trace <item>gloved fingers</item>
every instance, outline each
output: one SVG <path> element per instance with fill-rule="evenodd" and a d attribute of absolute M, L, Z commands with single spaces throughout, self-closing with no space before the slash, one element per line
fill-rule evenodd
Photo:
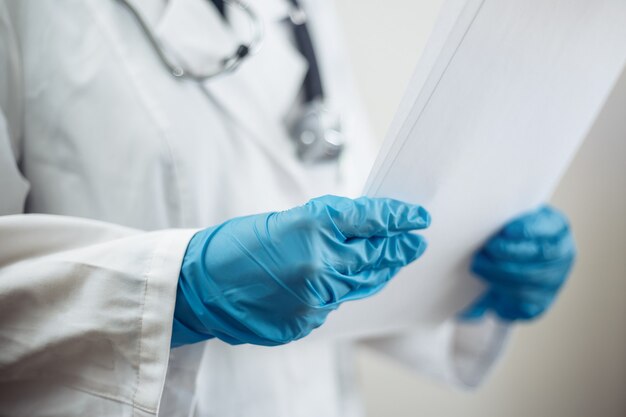
<path fill-rule="evenodd" d="M 356 199 L 352 199 L 334 196 L 325 196 L 309 201 L 310 208 L 316 211 L 325 211 L 338 229 L 346 238 L 367 238 L 377 236 L 389 236 L 396 233 L 422 229 L 427 228 L 430 224 L 430 215 L 423 207 L 396 200 L 384 198 L 373 198 L 363 197 Z"/>
<path fill-rule="evenodd" d="M 465 310 L 460 314 L 460 319 L 469 321 L 481 319 L 486 313 L 491 311 L 501 319 L 507 321 L 522 321 L 535 319 L 546 312 L 555 299 L 556 292 L 540 291 L 530 289 L 518 290 L 514 290 L 506 288 L 495 288 L 487 291 Z"/>
<path fill-rule="evenodd" d="M 471 271 L 489 283 L 497 283 L 516 286 L 525 285 L 542 288 L 558 288 L 566 279 L 573 264 L 573 257 L 567 257 L 551 261 L 528 263 L 521 263 L 502 261 L 496 261 L 489 258 L 480 252 L 474 257 L 471 268 Z"/>
<path fill-rule="evenodd" d="M 352 238 L 343 243 L 334 264 L 335 269 L 343 273 L 351 275 L 367 269 L 381 269 L 393 267 L 402 267 L 412 262 L 421 256 L 427 248 L 427 243 L 425 238 L 419 235 L 411 233 L 402 233 L 387 237 L 375 237 L 368 239 Z"/>
<path fill-rule="evenodd" d="M 331 272 L 325 280 L 309 281 L 307 284 L 311 292 L 317 300 L 317 308 L 327 309 L 330 308 L 336 308 L 343 302 L 365 298 L 376 293 L 382 289 L 387 283 L 401 268 L 399 267 L 392 267 L 375 270 L 364 270 L 357 273 L 350 274 L 346 274 L 336 271 Z"/>
<path fill-rule="evenodd" d="M 492 290 L 494 294 L 493 299 L 493 303 L 490 307 L 500 318 L 511 321 L 522 320 L 531 320 L 538 317 L 548 310 L 555 298 L 557 292 L 547 291 L 540 291 L 529 289 L 514 290 L 506 288 L 501 288 Z"/>
<path fill-rule="evenodd" d="M 351 290 L 337 300 L 337 303 L 341 303 L 349 301 L 357 300 L 369 297 L 381 291 L 388 283 L 399 271 L 402 267 L 392 267 L 375 270 L 364 270 L 356 274 L 350 275 L 343 275 L 342 278 L 345 282 L 351 282 Z"/>
<path fill-rule="evenodd" d="M 530 239 L 513 240 L 499 235 L 489 240 L 482 250 L 484 254 L 494 260 L 522 262 L 549 261 L 572 256 L 575 254 L 575 246 L 573 237 L 568 229 L 564 229 L 562 233 L 554 238 Z"/>
<path fill-rule="evenodd" d="M 322 282 L 322 287 L 316 289 L 321 299 L 329 303 L 364 298 L 380 290 L 392 276 L 396 274 L 399 269 L 420 257 L 426 249 L 427 245 L 426 241 L 423 237 L 410 233 L 404 233 L 385 238 L 381 237 L 368 239 L 351 239 L 345 243 L 344 247 L 349 249 L 341 252 L 341 256 L 332 264 L 334 282 Z"/>
<path fill-rule="evenodd" d="M 507 224 L 502 230 L 500 235 L 510 239 L 524 239 L 547 238 L 553 237 L 562 234 L 564 230 L 569 228 L 567 218 L 557 210 L 549 206 L 545 206 L 535 211 L 521 216 Z"/>

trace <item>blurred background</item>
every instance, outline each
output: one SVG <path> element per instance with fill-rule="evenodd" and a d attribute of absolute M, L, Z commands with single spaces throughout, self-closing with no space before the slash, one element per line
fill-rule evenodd
<path fill-rule="evenodd" d="M 369 417 L 441 417 L 456 416 L 473 417 L 496 416 L 519 417 L 626 417 L 626 76 L 625 72 L 553 198 L 552 203 L 570 215 L 579 248 L 579 258 L 574 272 L 559 301 L 548 315 L 533 325 L 519 326 L 503 360 L 485 385 L 475 392 L 460 392 L 425 379 L 384 357 L 364 349 L 359 354 L 359 368 Z M 382 140 L 435 20 L 442 0 L 336 0 L 354 72 L 376 136 Z"/>

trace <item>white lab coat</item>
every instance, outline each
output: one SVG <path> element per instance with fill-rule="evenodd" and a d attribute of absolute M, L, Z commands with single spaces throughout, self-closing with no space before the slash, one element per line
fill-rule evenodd
<path fill-rule="evenodd" d="M 300 342 L 277 348 L 247 346 L 231 347 L 216 340 L 170 351 L 171 326 L 179 268 L 188 241 L 196 230 L 238 215 L 288 208 L 323 193 L 357 195 L 374 153 L 348 75 L 329 0 L 306 0 L 330 105 L 340 112 L 349 142 L 342 163 L 308 167 L 298 162 L 284 125 L 297 101 L 306 63 L 293 46 L 284 22 L 286 0 L 260 0 L 253 2 L 267 27 L 263 49 L 235 73 L 209 81 L 205 85 L 174 79 L 163 67 L 133 17 L 115 0 L 0 0 L 0 274 L 0 416 L 147 416 L 159 413 L 165 416 L 325 417 L 359 415 L 360 409 L 351 374 L 353 342 Z M 457 383 L 476 384 L 497 355 L 505 332 L 489 321 L 467 329 L 453 324 L 367 342 L 418 369 Z M 201 66 L 208 59 L 232 50 L 233 36 L 209 2 L 202 0 L 135 0 L 136 5 L 167 48 L 190 66 Z"/>

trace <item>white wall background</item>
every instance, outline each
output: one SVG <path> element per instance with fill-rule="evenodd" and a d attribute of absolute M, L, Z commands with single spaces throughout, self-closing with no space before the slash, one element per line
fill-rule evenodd
<path fill-rule="evenodd" d="M 556 193 L 552 202 L 569 214 L 577 237 L 580 255 L 575 271 L 556 306 L 544 319 L 533 325 L 520 327 L 504 360 L 487 383 L 476 393 L 462 393 L 433 383 L 372 352 L 362 351 L 359 358 L 361 376 L 369 417 L 446 417 L 450 416 L 479 417 L 492 416 L 523 417 L 626 417 L 626 78 L 625 74 Z M 337 0 L 338 6 L 358 83 L 377 136 L 383 137 L 413 68 L 426 41 L 442 0 Z"/>

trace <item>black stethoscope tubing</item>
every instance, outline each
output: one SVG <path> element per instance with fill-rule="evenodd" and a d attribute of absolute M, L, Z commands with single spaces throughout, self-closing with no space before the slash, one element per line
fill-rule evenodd
<path fill-rule="evenodd" d="M 317 58 L 306 20 L 306 16 L 299 4 L 298 0 L 288 0 L 291 4 L 292 8 L 287 22 L 292 26 L 292 30 L 297 48 L 308 64 L 308 70 L 305 77 L 303 86 L 304 94 L 304 99 L 306 103 L 324 99 L 324 92 Z M 226 5 L 224 0 L 211 0 L 221 15 L 226 19 Z"/>

